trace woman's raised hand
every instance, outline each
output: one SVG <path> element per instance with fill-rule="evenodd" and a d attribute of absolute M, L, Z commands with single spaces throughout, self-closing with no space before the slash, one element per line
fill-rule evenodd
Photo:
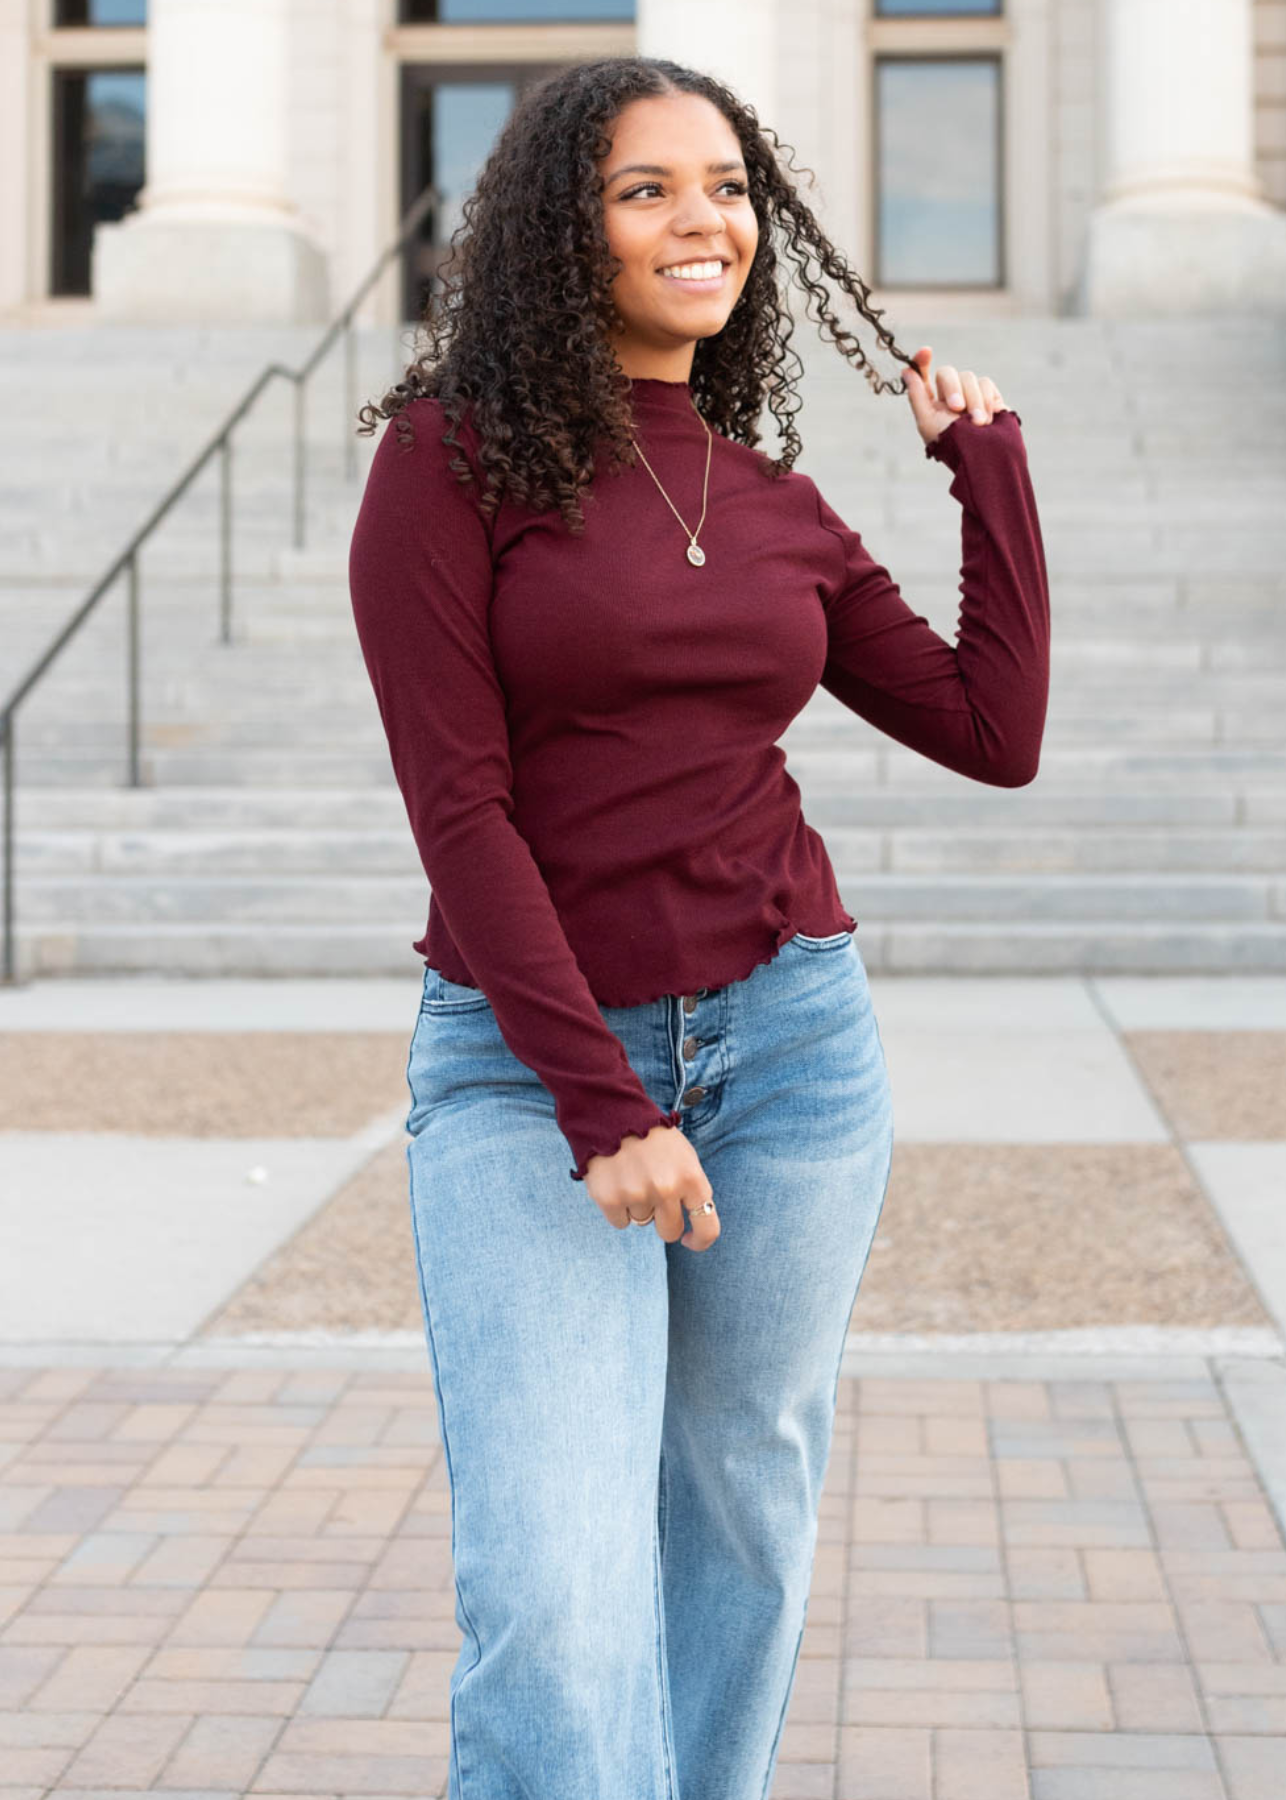
<path fill-rule="evenodd" d="M 905 382 L 912 411 L 922 438 L 927 445 L 967 410 L 975 424 L 988 425 L 997 411 L 1008 410 L 993 380 L 968 370 L 961 372 L 951 365 L 940 366 L 935 381 L 929 374 L 933 348 L 925 346 L 916 351 L 911 366 L 905 366 Z"/>
<path fill-rule="evenodd" d="M 656 1231 L 666 1242 L 681 1241 L 687 1249 L 706 1250 L 721 1234 L 717 1212 L 703 1214 L 685 1233 L 682 1206 L 701 1206 L 713 1193 L 693 1145 L 675 1125 L 656 1125 L 642 1138 L 626 1135 L 615 1153 L 590 1157 L 583 1183 L 610 1223 L 619 1229 L 631 1229 L 634 1221 L 654 1223 Z"/>

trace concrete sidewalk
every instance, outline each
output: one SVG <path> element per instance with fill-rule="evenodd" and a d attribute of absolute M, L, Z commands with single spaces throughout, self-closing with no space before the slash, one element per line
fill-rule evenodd
<path fill-rule="evenodd" d="M 885 1214 L 852 1322 L 804 1647 L 772 1794 L 786 1800 L 1283 1800 L 1286 1744 L 1286 978 L 871 979 L 894 1091 L 897 1145 Z M 11 1796 L 444 1794 L 448 1679 L 455 1655 L 448 1491 L 412 1264 L 405 1190 L 405 1058 L 419 993 L 418 966 L 405 981 L 50 981 L 0 995 L 0 1790 Z"/>

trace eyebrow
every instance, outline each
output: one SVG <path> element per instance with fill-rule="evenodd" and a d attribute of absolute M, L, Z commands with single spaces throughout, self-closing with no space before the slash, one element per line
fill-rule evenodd
<path fill-rule="evenodd" d="M 622 176 L 632 173 L 643 173 L 662 176 L 670 176 L 674 171 L 668 167 L 659 165 L 631 164 L 614 171 L 607 179 L 608 184 Z M 740 161 L 726 161 L 724 162 L 712 162 L 707 165 L 707 173 L 724 173 L 736 171 L 746 172 L 744 163 Z"/>

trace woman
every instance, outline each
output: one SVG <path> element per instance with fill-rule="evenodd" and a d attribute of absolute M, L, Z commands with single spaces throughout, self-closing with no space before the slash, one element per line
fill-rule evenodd
<path fill-rule="evenodd" d="M 845 1332 L 883 1202 L 893 1145 L 889 1084 L 864 966 L 822 840 L 805 822 L 777 740 L 820 685 L 891 737 L 980 782 L 1017 787 L 1035 777 L 1047 698 L 1048 602 L 1043 551 L 1018 420 L 991 379 L 903 355 L 802 200 L 750 109 L 717 81 L 668 61 L 623 56 L 566 69 L 523 98 L 500 135 L 466 210 L 426 351 L 364 423 L 393 420 L 377 447 L 351 547 L 353 615 L 430 890 L 422 1000 L 408 1055 L 411 1209 L 423 1311 L 451 1493 L 456 1618 L 464 1640 L 450 1683 L 450 1800 L 763 1800 L 770 1783 L 802 1638 Z M 793 461 L 799 449 L 781 257 L 791 261 L 829 336 L 879 392 L 890 391 L 834 316 L 812 265 L 850 296 L 906 370 L 903 387 L 928 455 L 948 464 L 963 512 L 963 624 L 955 647 L 934 633 Z M 754 449 L 766 401 L 786 446 L 777 462 Z"/>

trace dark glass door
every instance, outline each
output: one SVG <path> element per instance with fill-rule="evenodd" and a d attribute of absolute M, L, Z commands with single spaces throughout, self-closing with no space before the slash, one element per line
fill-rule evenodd
<path fill-rule="evenodd" d="M 145 116 L 145 73 L 143 69 L 113 67 L 53 70 L 53 191 L 50 285 L 52 294 L 86 294 L 90 293 L 92 237 L 97 222 L 117 220 L 133 206 L 144 181 Z"/>
<path fill-rule="evenodd" d="M 448 255 L 450 236 L 461 222 L 463 201 L 472 190 L 497 135 L 522 88 L 551 74 L 556 64 L 472 64 L 432 65 L 406 64 L 402 71 L 402 211 L 409 207 L 428 182 L 440 189 L 442 201 L 428 212 L 403 255 L 403 318 L 408 321 L 420 318 L 428 291 L 436 284 L 439 268 Z"/>

